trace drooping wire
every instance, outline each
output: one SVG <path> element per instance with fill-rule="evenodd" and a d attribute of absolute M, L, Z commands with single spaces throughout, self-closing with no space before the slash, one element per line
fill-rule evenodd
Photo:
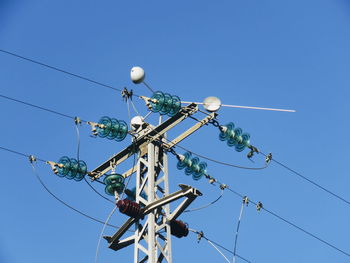
<path fill-rule="evenodd" d="M 233 251 L 225 247 L 217 242 L 214 241 L 206 237 L 202 231 L 198 231 L 193 229 L 190 229 L 188 230 L 194 233 L 198 235 L 197 236 L 198 242 L 203 238 L 209 243 L 213 246 L 214 244 L 216 247 L 213 247 L 222 255 L 224 254 L 220 251 L 219 251 L 217 247 L 221 247 L 220 248 L 228 252 L 233 255 L 234 253 Z M 248 263 L 251 263 L 251 261 L 250 261 L 236 253 L 236 256 L 241 259 Z M 230 262 L 226 257 L 225 257 L 228 262 Z"/>
<path fill-rule="evenodd" d="M 241 169 L 254 170 L 259 170 L 266 169 L 268 166 L 268 164 L 266 164 L 262 167 L 247 167 L 233 164 L 224 162 L 205 156 L 201 154 L 199 154 L 188 149 L 178 144 L 177 143 L 176 147 L 180 148 L 193 154 L 197 156 L 212 162 L 223 165 L 232 167 Z"/>
<path fill-rule="evenodd" d="M 220 197 L 218 197 L 213 201 L 203 206 L 191 209 L 185 210 L 184 213 L 189 212 L 197 211 L 203 209 L 204 209 L 212 205 L 213 205 L 221 199 L 224 193 L 224 190 L 221 190 L 221 192 L 219 196 Z"/>
<path fill-rule="evenodd" d="M 235 236 L 234 246 L 233 255 L 233 263 L 237 262 L 236 261 L 236 257 L 237 255 L 236 251 L 237 247 L 238 237 L 240 227 L 240 223 L 242 218 L 244 207 L 244 206 L 248 204 L 248 199 L 246 198 L 244 198 L 242 202 L 241 209 L 240 207 L 240 212 L 238 220 L 237 225 Z"/>
<path fill-rule="evenodd" d="M 75 118 L 75 125 L 77 137 L 77 159 L 79 164 L 80 156 L 80 132 L 79 128 L 80 122 L 79 124 L 79 119 Z M 85 177 L 84 176 L 84 180 L 89 187 L 98 195 L 102 198 L 110 202 L 114 205 L 114 202 L 106 197 L 104 196 L 93 187 L 92 184 L 91 185 Z"/>
<path fill-rule="evenodd" d="M 224 258 L 228 263 L 231 263 L 227 257 L 210 241 L 211 240 L 207 240 L 207 242 L 215 248 Z"/>
<path fill-rule="evenodd" d="M 33 169 L 34 174 L 39 182 L 46 191 L 54 198 L 59 202 L 70 209 L 87 218 L 96 222 L 103 224 L 105 224 L 106 223 L 89 215 L 75 208 L 64 201 L 57 196 L 48 188 L 39 175 L 33 163 L 31 163 L 31 165 Z M 115 228 L 120 228 L 120 227 L 110 224 L 106 224 L 109 226 Z"/>
<path fill-rule="evenodd" d="M 140 114 L 132 100 L 130 100 L 132 106 L 134 110 L 137 114 L 138 115 L 140 116 Z"/>
<path fill-rule="evenodd" d="M 96 249 L 95 258 L 95 263 L 97 263 L 98 259 L 98 257 L 100 245 L 103 235 L 104 232 L 106 227 L 107 226 L 110 219 L 116 210 L 117 208 L 117 206 L 114 206 L 114 207 L 108 216 L 104 224 L 99 237 Z"/>
<path fill-rule="evenodd" d="M 210 161 L 216 163 L 227 166 L 241 169 L 256 170 L 260 170 L 265 169 L 267 168 L 269 164 L 265 162 L 265 165 L 262 167 L 248 167 L 236 165 L 224 162 L 219 161 L 208 157 L 197 153 L 182 146 L 178 144 L 175 145 L 170 148 L 176 148 L 176 147 L 180 148 L 197 156 Z M 150 129 L 155 132 L 163 139 L 167 142 L 170 143 L 172 143 L 172 141 L 166 138 L 160 134 L 153 128 L 150 125 L 149 127 Z"/>
<path fill-rule="evenodd" d="M 97 263 L 98 259 L 99 250 L 101 241 L 104 233 L 106 224 L 108 223 L 112 215 L 113 215 L 117 208 L 116 204 L 115 206 L 109 215 L 99 237 L 99 238 L 96 250 L 95 259 L 95 263 Z M 123 199 L 123 197 L 127 188 L 133 173 L 133 169 L 129 177 L 121 195 L 121 198 L 119 199 Z M 133 166 L 131 167 L 135 167 L 136 158 L 134 153 L 133 160 Z M 133 140 L 133 145 L 135 150 L 135 145 Z M 138 161 L 140 157 L 140 154 L 137 160 Z"/>
<path fill-rule="evenodd" d="M 263 167 L 256 167 L 258 168 L 253 167 L 249 167 L 241 166 L 216 160 L 200 154 L 194 152 L 178 144 L 176 146 L 186 151 L 188 151 L 197 156 L 215 163 L 236 168 L 252 170 L 261 170 L 267 168 L 267 164 Z M 50 109 L 39 106 L 29 103 L 16 99 L 5 96 L 0 94 L 0 97 L 14 101 L 32 107 L 39 109 L 62 116 L 68 118 L 73 119 L 74 121 L 75 117 L 58 112 Z M 80 121 L 87 123 L 87 121 L 83 120 Z M 166 141 L 171 142 L 171 141 L 165 138 Z M 135 108 L 136 112 L 138 111 Z M 156 131 L 153 129 L 152 129 L 152 130 Z"/>
<path fill-rule="evenodd" d="M 0 49 L 0 52 L 13 56 L 32 63 L 51 69 L 68 75 L 87 81 L 107 88 L 110 89 L 117 91 L 121 91 L 121 89 L 115 88 L 109 85 L 99 82 L 83 76 L 70 72 L 66 70 L 61 69 L 36 60 L 25 57 L 3 49 Z"/>
<path fill-rule="evenodd" d="M 346 200 L 346 199 L 322 186 L 314 181 L 310 179 L 298 172 L 282 163 L 273 158 L 272 157 L 272 161 L 284 168 L 288 170 L 301 178 L 306 181 L 312 184 L 318 188 L 324 191 L 340 200 L 349 205 L 350 205 L 350 201 Z M 267 155 L 261 152 L 266 158 Z"/>

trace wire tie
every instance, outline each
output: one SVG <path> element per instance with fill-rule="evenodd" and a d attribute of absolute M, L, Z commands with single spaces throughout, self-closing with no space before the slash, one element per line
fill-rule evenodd
<path fill-rule="evenodd" d="M 265 164 L 269 164 L 272 159 L 272 153 L 269 153 L 266 157 L 265 162 L 267 163 Z"/>
<path fill-rule="evenodd" d="M 33 163 L 37 161 L 36 157 L 34 155 L 30 155 L 29 158 L 30 163 Z"/>
<path fill-rule="evenodd" d="M 197 232 L 197 242 L 199 243 L 201 240 L 203 236 L 204 238 L 204 234 L 203 231 L 199 231 L 201 232 Z"/>
<path fill-rule="evenodd" d="M 263 207 L 263 204 L 259 201 L 256 206 L 257 211 L 260 212 L 260 211 Z"/>
<path fill-rule="evenodd" d="M 82 122 L 80 118 L 76 116 L 75 118 L 74 116 L 74 121 L 76 125 L 81 125 Z"/>
<path fill-rule="evenodd" d="M 227 185 L 225 184 L 220 184 L 220 189 L 223 190 L 227 188 Z"/>
<path fill-rule="evenodd" d="M 244 196 L 243 199 L 243 205 L 244 203 L 247 207 L 249 203 L 249 198 L 246 196 Z"/>

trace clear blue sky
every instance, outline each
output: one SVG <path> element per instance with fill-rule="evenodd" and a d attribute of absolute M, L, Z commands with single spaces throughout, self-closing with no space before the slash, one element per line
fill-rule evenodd
<path fill-rule="evenodd" d="M 286 113 L 233 109 L 220 109 L 219 121 L 223 123 L 232 121 L 251 134 L 251 142 L 265 152 L 272 152 L 275 158 L 349 200 L 349 135 L 350 39 L 350 2 L 345 0 L 279 1 L 275 0 L 227 1 L 109 1 L 40 1 L 0 0 L 0 49 L 5 49 L 91 78 L 118 88 L 126 86 L 133 89 L 138 94 L 150 95 L 146 87 L 133 85 L 129 78 L 130 67 L 138 65 L 146 69 L 148 82 L 153 88 L 177 95 L 184 100 L 200 101 L 210 95 L 219 96 L 225 104 L 246 105 L 296 109 L 298 113 Z M 98 239 L 102 226 L 79 215 L 63 206 L 46 193 L 34 176 L 28 161 L 23 157 L 0 151 L 2 181 L 0 185 L 0 262 L 12 263 L 29 262 L 93 262 Z M 350 206 L 307 183 L 274 163 L 267 169 L 260 171 L 249 171 L 231 168 L 208 162 L 208 171 L 215 177 L 256 201 L 262 201 L 264 206 L 349 253 L 350 249 L 349 236 Z M 127 109 L 119 93 L 0 53 L 0 93 L 88 120 L 95 121 L 105 115 L 128 121 Z M 350 262 L 349 258 L 264 212 L 258 213 L 251 204 L 244 212 L 238 244 L 238 253 L 254 263 L 275 262 Z M 0 98 L 1 136 L 0 146 L 35 155 L 43 159 L 56 161 L 63 155 L 76 156 L 77 140 L 73 121 L 5 100 Z M 202 230 L 210 238 L 232 249 L 241 200 L 226 191 L 224 196 L 216 205 L 204 210 L 180 216 L 191 228 Z M 38 170 L 44 181 L 53 192 L 72 205 L 102 220 L 110 213 L 112 206 L 89 189 L 85 182 L 79 183 L 56 177 L 47 165 L 38 163 Z M 255 164 L 248 161 L 245 153 L 237 153 L 218 140 L 218 131 L 211 125 L 202 129 L 182 144 L 196 152 L 228 162 L 242 165 L 259 166 L 263 163 L 262 155 L 255 157 Z M 226 262 L 204 239 L 198 244 L 193 234 L 185 238 L 173 240 L 173 262 Z M 81 157 L 91 169 L 130 143 L 130 137 L 120 143 L 90 138 L 89 126 L 81 127 Z M 203 180 L 196 182 L 176 169 L 176 159 L 170 156 L 170 175 L 171 191 L 176 191 L 179 183 L 191 184 L 205 194 L 193 203 L 193 208 L 207 203 L 219 196 L 219 190 Z M 99 262 L 132 262 L 132 248 L 114 253 L 102 240 Z M 120 226 L 127 218 L 117 212 L 110 221 Z M 146 106 L 135 97 L 135 103 L 141 114 L 146 114 Z M 183 130 L 195 122 L 187 121 L 177 132 Z M 119 171 L 123 172 L 133 161 L 129 160 Z M 107 228 L 105 234 L 113 234 L 113 229 Z M 103 193 L 103 188 L 97 184 L 97 189 Z M 168 137 L 177 136 L 172 131 Z"/>

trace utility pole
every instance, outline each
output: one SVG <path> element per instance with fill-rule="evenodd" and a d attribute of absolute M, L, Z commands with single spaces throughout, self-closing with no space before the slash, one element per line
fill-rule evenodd
<path fill-rule="evenodd" d="M 109 159 L 91 172 L 90 175 L 95 180 L 101 177 L 116 166 L 130 157 L 134 154 L 138 154 L 138 160 L 136 165 L 121 175 L 125 178 L 130 176 L 136 171 L 136 179 L 135 202 L 128 200 L 119 200 L 117 204 L 120 210 L 131 217 L 111 236 L 104 237 L 108 242 L 109 248 L 117 251 L 134 243 L 134 263 L 140 263 L 144 262 L 155 263 L 165 262 L 172 263 L 172 255 L 171 236 L 174 235 L 180 238 L 188 235 L 188 229 L 187 225 L 177 219 L 186 208 L 193 202 L 195 198 L 202 195 L 197 189 L 186 185 L 180 185 L 180 190 L 170 194 L 169 189 L 168 157 L 167 152 L 178 143 L 206 124 L 215 117 L 215 113 L 210 114 L 170 142 L 166 139 L 166 132 L 177 125 L 190 116 L 198 111 L 198 106 L 193 103 L 180 109 L 177 114 L 161 123 L 155 127 L 145 122 L 138 122 L 134 127 L 134 136 L 133 143 Z M 171 213 L 169 204 L 181 198 L 185 198 Z M 131 230 L 134 225 L 134 234 L 128 237 L 124 237 L 127 231 Z M 147 103 L 151 98 L 142 97 Z"/>

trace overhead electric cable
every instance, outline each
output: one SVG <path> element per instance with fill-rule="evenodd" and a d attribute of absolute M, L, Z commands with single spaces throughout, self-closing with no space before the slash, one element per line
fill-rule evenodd
<path fill-rule="evenodd" d="M 328 246 L 349 257 L 350 257 L 350 253 L 347 252 L 328 242 L 312 233 L 297 225 L 286 219 L 274 212 L 270 210 L 269 210 L 263 206 L 261 206 L 260 209 L 265 211 L 271 215 L 272 215 L 282 221 L 310 236 Z M 244 198 L 244 195 L 241 194 L 233 190 L 232 190 L 228 185 L 227 188 L 229 191 L 242 198 Z M 249 201 L 254 204 L 256 207 L 258 204 L 258 203 L 251 200 Z"/>
<path fill-rule="evenodd" d="M 42 110 L 58 115 L 64 117 L 75 120 L 75 117 L 53 110 L 43 107 L 30 103 L 17 99 L 13 98 L 0 94 L 0 97 L 6 99 L 25 105 Z M 82 120 L 80 121 L 85 122 L 87 122 L 88 121 Z"/>
<path fill-rule="evenodd" d="M 197 156 L 210 161 L 213 162 L 223 165 L 241 169 L 256 170 L 261 170 L 267 168 L 268 164 L 262 167 L 249 167 L 241 166 L 213 159 L 209 157 L 199 154 L 188 149 L 178 144 L 175 146 L 178 147 L 186 151 L 188 151 Z M 0 94 L 0 97 L 13 101 L 32 107 L 62 116 L 71 119 L 75 120 L 75 117 L 65 114 L 46 108 L 30 103 L 26 102 Z M 87 121 L 85 120 L 81 120 L 82 122 L 87 123 Z M 168 142 L 172 142 L 170 140 L 166 139 Z"/>
<path fill-rule="evenodd" d="M 237 255 L 236 251 L 237 247 L 238 237 L 240 227 L 240 223 L 242 218 L 244 207 L 246 204 L 247 206 L 249 201 L 247 197 L 244 197 L 242 203 L 240 210 L 239 218 L 238 219 L 236 231 L 235 235 L 234 248 L 233 253 L 234 251 L 233 258 L 233 263 L 237 262 L 236 261 L 236 257 Z"/>
<path fill-rule="evenodd" d="M 324 187 L 312 180 L 308 178 L 300 173 L 289 167 L 278 161 L 274 158 L 272 158 L 272 162 L 273 161 L 282 167 L 288 170 L 301 178 L 306 181 L 312 184 L 322 190 L 333 196 L 347 204 L 350 205 L 350 201 L 347 200 L 339 195 Z M 262 153 L 265 157 L 267 155 L 263 153 Z"/>
<path fill-rule="evenodd" d="M 178 144 L 174 147 L 177 147 L 189 152 L 197 156 L 212 162 L 227 166 L 228 166 L 241 169 L 254 170 L 259 170 L 266 169 L 268 166 L 268 164 L 266 164 L 262 167 L 249 167 L 241 166 L 225 162 L 220 161 L 197 153 L 182 146 Z M 168 142 L 172 142 L 170 141 L 168 140 Z"/>
<path fill-rule="evenodd" d="M 116 91 L 122 91 L 121 89 L 115 88 L 111 86 L 89 78 L 70 72 L 66 70 L 61 69 L 57 67 L 49 65 L 45 63 L 41 62 L 37 60 L 31 59 L 15 53 L 2 49 L 0 49 L 0 52 L 19 58 L 23 60 L 28 61 L 35 64 L 54 70 L 74 77 L 93 83 Z"/>
<path fill-rule="evenodd" d="M 76 131 L 77 135 L 77 158 L 79 164 L 80 156 L 80 135 L 79 124 L 79 120 L 76 119 L 75 122 Z M 84 180 L 89 187 L 98 195 L 102 198 L 110 202 L 114 205 L 115 205 L 113 201 L 104 196 L 93 187 L 92 184 L 91 185 L 85 177 L 84 176 Z"/>
<path fill-rule="evenodd" d="M 31 163 L 32 168 L 35 175 L 39 182 L 46 191 L 54 198 L 65 206 L 81 215 L 90 219 L 94 221 L 99 223 L 104 224 L 104 222 L 89 215 L 75 208 L 64 201 L 54 194 L 46 185 L 41 178 L 36 170 L 34 165 Z M 30 155 L 16 151 L 3 147 L 0 146 L 1 151 L 2 150 L 16 154 L 20 156 L 29 158 L 32 155 Z M 46 163 L 46 161 L 42 159 L 36 157 L 36 160 Z M 120 228 L 119 227 L 111 224 L 108 224 L 108 226 L 116 228 Z"/>
<path fill-rule="evenodd" d="M 106 223 L 89 215 L 75 208 L 64 201 L 57 196 L 52 192 L 50 190 L 42 180 L 38 173 L 37 172 L 34 165 L 31 163 L 32 168 L 35 175 L 39 182 L 46 191 L 54 198 L 62 204 L 70 209 L 87 218 L 99 223 L 104 224 Z M 111 224 L 107 224 L 108 226 L 113 227 L 118 229 L 119 227 Z"/>
<path fill-rule="evenodd" d="M 223 249 L 233 255 L 234 253 L 233 251 L 225 247 L 217 242 L 214 241 L 206 237 L 202 231 L 198 231 L 193 229 L 190 229 L 188 230 L 196 234 L 197 234 L 197 238 L 199 242 L 201 238 L 204 238 L 206 241 L 210 242 L 220 248 Z M 236 253 L 236 256 L 241 259 L 249 263 L 251 263 L 251 261 L 250 261 Z"/>
<path fill-rule="evenodd" d="M 210 206 L 215 204 L 215 203 L 221 199 L 224 193 L 224 190 L 222 189 L 220 194 L 219 197 L 218 197 L 213 201 L 208 204 L 207 204 L 203 206 L 191 209 L 185 210 L 184 213 L 189 212 L 191 212 L 201 210 L 206 208 Z"/>
<path fill-rule="evenodd" d="M 95 258 L 95 263 L 97 263 L 98 259 L 98 257 L 100 245 L 101 239 L 102 241 L 103 234 L 105 230 L 106 226 L 107 226 L 110 219 L 118 207 L 116 206 L 114 206 L 114 207 L 108 216 L 104 224 L 99 237 L 96 249 Z"/>

